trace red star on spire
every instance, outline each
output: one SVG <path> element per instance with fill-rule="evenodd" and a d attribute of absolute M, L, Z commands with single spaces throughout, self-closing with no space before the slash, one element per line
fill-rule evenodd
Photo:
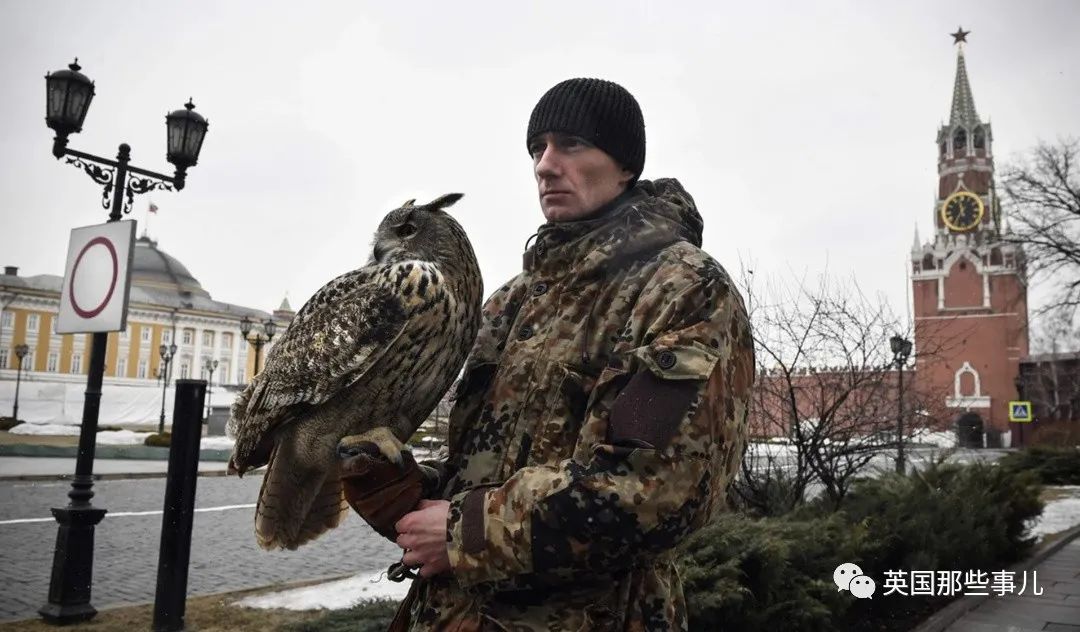
<path fill-rule="evenodd" d="M 966 37 L 972 31 L 964 31 L 959 25 L 957 32 L 949 34 L 954 38 L 954 44 L 966 43 Z"/>

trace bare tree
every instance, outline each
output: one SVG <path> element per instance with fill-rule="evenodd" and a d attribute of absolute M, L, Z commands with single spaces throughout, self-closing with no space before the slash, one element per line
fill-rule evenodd
<path fill-rule="evenodd" d="M 828 500 L 838 507 L 860 473 L 864 473 L 873 458 L 896 448 L 898 397 L 904 397 L 907 433 L 915 426 L 941 419 L 928 403 L 944 399 L 921 396 L 913 386 L 914 380 L 906 381 L 901 395 L 888 339 L 906 330 L 881 296 L 872 300 L 865 296 L 854 282 L 840 284 L 824 277 L 811 287 L 804 280 L 775 284 L 759 293 L 752 272 L 744 270 L 742 285 L 754 331 L 758 372 L 751 415 L 753 435 L 759 440 L 748 449 L 740 479 L 733 488 L 736 502 L 764 515 L 787 512 L 803 501 L 809 488 L 819 485 Z M 918 354 L 935 354 L 941 349 L 917 349 Z"/>
<path fill-rule="evenodd" d="M 1004 240 L 1023 245 L 1033 280 L 1047 282 L 1054 286 L 1055 296 L 1039 313 L 1062 310 L 1071 323 L 1080 305 L 1080 174 L 1077 163 L 1080 158 L 1080 143 L 1074 138 L 1052 144 L 1041 143 L 1024 158 L 1007 167 L 1003 173 L 1005 197 L 1010 207 L 1009 215 L 1014 231 L 1004 234 Z"/>

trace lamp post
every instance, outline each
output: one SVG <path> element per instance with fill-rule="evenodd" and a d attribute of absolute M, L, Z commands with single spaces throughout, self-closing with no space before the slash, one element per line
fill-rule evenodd
<path fill-rule="evenodd" d="M 120 221 L 123 214 L 130 213 L 136 195 L 155 190 L 180 190 L 185 186 L 187 169 L 196 165 L 209 123 L 195 111 L 192 102 L 166 116 L 167 138 L 167 159 L 176 168 L 172 177 L 130 165 L 131 147 L 125 143 L 120 144 L 116 160 L 111 160 L 68 148 L 68 137 L 81 130 L 95 91 L 94 83 L 81 73 L 77 60 L 67 68 L 46 75 L 46 125 L 55 132 L 52 150 L 54 157 L 83 170 L 95 182 L 102 186 L 102 207 L 110 211 L 108 222 Z M 97 332 L 93 334 L 75 474 L 68 495 L 70 502 L 65 508 L 53 508 L 52 512 L 59 525 L 47 604 L 38 611 L 49 623 L 64 624 L 93 618 L 97 611 L 90 603 L 92 578 L 94 528 L 104 516 L 106 510 L 92 506 L 93 466 L 108 332 Z"/>
<path fill-rule="evenodd" d="M 1019 372 L 1019 367 L 1018 372 L 1014 379 L 1014 383 L 1019 401 L 1025 401 L 1024 392 L 1024 384 L 1022 376 Z M 1024 439 L 1023 435 L 1024 423 L 1016 423 L 1018 434 L 1018 446 L 1022 447 L 1024 444 Z"/>
<path fill-rule="evenodd" d="M 12 417 L 14 421 L 18 422 L 18 410 L 19 394 L 21 379 L 21 371 L 24 357 L 29 353 L 29 347 L 25 344 L 20 344 L 15 346 L 15 352 L 17 359 L 17 378 L 16 387 Z"/>
<path fill-rule="evenodd" d="M 890 348 L 893 354 L 893 364 L 898 370 L 898 403 L 897 426 L 897 443 L 898 447 L 896 465 L 896 473 L 905 474 L 904 455 L 904 420 L 903 397 L 903 370 L 912 350 L 912 342 L 898 335 L 890 337 Z"/>
<path fill-rule="evenodd" d="M 255 348 L 255 363 L 252 378 L 260 372 L 260 356 L 262 347 L 271 340 L 276 332 L 276 325 L 270 318 L 262 323 L 262 327 L 265 333 L 265 338 L 257 331 L 252 339 L 249 334 L 252 330 L 254 322 L 245 316 L 241 321 L 240 328 L 243 338 Z"/>
<path fill-rule="evenodd" d="M 204 367 L 207 373 L 207 391 L 206 398 L 207 404 L 206 417 L 208 420 L 211 413 L 211 403 L 210 405 L 212 382 L 213 374 L 219 363 L 217 359 L 211 360 L 210 358 L 206 358 L 204 362 Z"/>
<path fill-rule="evenodd" d="M 166 390 L 169 380 L 169 370 L 171 362 L 177 351 L 177 346 L 174 344 L 167 346 L 163 344 L 159 346 L 159 352 L 162 362 L 160 373 L 162 380 L 162 401 L 159 422 L 158 435 L 164 434 Z"/>

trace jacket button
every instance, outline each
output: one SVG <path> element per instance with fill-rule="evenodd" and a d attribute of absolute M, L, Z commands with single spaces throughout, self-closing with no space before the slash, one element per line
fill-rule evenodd
<path fill-rule="evenodd" d="M 523 341 L 528 339 L 533 336 L 533 328 L 529 325 L 525 325 L 520 328 L 518 332 L 518 339 Z"/>
<path fill-rule="evenodd" d="M 534 296 L 540 296 L 546 293 L 548 289 L 548 285 L 543 282 L 537 282 L 533 287 L 532 291 Z"/>
<path fill-rule="evenodd" d="M 677 360 L 675 354 L 670 351 L 666 350 L 658 353 L 656 360 L 658 365 L 661 369 L 668 370 L 675 366 Z"/>

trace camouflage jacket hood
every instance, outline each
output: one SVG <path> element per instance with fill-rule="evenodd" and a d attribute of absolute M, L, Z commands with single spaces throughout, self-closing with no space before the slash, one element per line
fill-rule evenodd
<path fill-rule="evenodd" d="M 753 373 L 753 346 L 742 300 L 724 269 L 701 249 L 702 220 L 690 195 L 674 180 L 642 181 L 593 219 L 543 224 L 525 254 L 523 271 L 493 293 L 484 305 L 481 326 L 458 386 L 448 429 L 449 458 L 436 464 L 441 470 L 441 498 L 451 501 L 446 540 L 453 573 L 417 582 L 407 609 L 412 630 L 484 629 L 544 630 L 685 629 L 685 605 L 673 555 L 674 545 L 705 523 L 724 501 L 725 490 L 740 463 Z"/>
<path fill-rule="evenodd" d="M 600 210 L 596 217 L 569 222 L 549 222 L 541 226 L 534 236 L 536 240 L 524 255 L 524 272 L 552 275 L 571 270 L 583 278 L 588 278 L 627 259 L 652 254 L 677 241 L 685 241 L 699 248 L 702 244 L 703 221 L 690 194 L 674 179 L 661 179 L 654 182 L 641 181 Z"/>

